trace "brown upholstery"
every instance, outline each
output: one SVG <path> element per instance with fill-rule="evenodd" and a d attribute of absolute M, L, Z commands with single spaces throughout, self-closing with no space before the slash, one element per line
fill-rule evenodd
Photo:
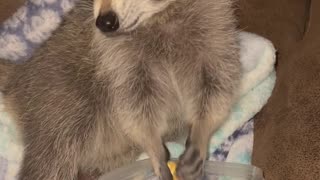
<path fill-rule="evenodd" d="M 25 0 L 0 0 L 0 23 L 9 17 L 13 12 L 25 2 Z"/>
<path fill-rule="evenodd" d="M 253 163 L 264 170 L 267 180 L 320 180 L 320 40 L 319 36 L 320 32 L 320 0 L 314 0 L 310 1 L 304 0 L 240 0 L 239 11 L 241 23 L 241 27 L 269 38 L 275 45 L 279 53 L 277 71 L 277 81 L 275 89 L 272 96 L 267 105 L 256 117 L 254 149 L 253 156 Z"/>

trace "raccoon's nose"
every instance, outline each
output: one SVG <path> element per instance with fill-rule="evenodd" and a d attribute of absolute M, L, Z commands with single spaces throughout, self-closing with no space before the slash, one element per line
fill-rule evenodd
<path fill-rule="evenodd" d="M 111 11 L 107 12 L 109 13 L 104 14 L 100 14 L 97 19 L 96 22 L 96 26 L 103 32 L 113 32 L 119 29 L 119 21 L 117 16 L 115 12 Z"/>

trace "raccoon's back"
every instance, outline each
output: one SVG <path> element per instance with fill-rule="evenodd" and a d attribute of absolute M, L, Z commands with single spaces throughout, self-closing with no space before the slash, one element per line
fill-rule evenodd
<path fill-rule="evenodd" d="M 91 93 L 95 65 L 94 60 L 89 55 L 91 33 L 91 27 L 86 23 L 91 15 L 91 11 L 84 12 L 76 8 L 64 19 L 66 19 L 61 25 L 53 34 L 40 48 L 36 50 L 32 58 L 22 64 L 11 66 L 9 75 L 7 71 L 1 71 L 1 83 L 6 81 L 6 87 L 1 86 L 5 96 L 9 96 L 15 105 L 21 112 L 36 113 L 44 110 L 53 111 L 75 108 L 81 109 L 80 106 L 85 107 L 93 97 L 89 97 Z M 0 69 L 7 69 L 5 65 L 0 65 Z"/>

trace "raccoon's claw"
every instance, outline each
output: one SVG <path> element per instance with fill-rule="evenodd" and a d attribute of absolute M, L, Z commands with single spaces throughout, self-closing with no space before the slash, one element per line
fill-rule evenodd
<path fill-rule="evenodd" d="M 178 162 L 176 171 L 178 179 L 181 180 L 201 180 L 203 176 L 204 162 L 203 158 L 201 158 L 199 150 L 191 145 L 187 146 L 185 151 L 184 152 L 180 157 Z"/>

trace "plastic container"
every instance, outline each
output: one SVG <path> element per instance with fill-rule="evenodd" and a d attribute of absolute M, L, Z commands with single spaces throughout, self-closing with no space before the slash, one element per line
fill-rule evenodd
<path fill-rule="evenodd" d="M 262 170 L 254 166 L 240 164 L 230 163 L 221 162 L 207 161 L 205 165 L 205 176 L 202 180 L 264 180 Z M 117 169 L 101 177 L 99 180 L 156 180 L 158 179 L 154 174 L 149 160 L 141 160 L 143 161 L 138 161 L 128 166 Z"/>

